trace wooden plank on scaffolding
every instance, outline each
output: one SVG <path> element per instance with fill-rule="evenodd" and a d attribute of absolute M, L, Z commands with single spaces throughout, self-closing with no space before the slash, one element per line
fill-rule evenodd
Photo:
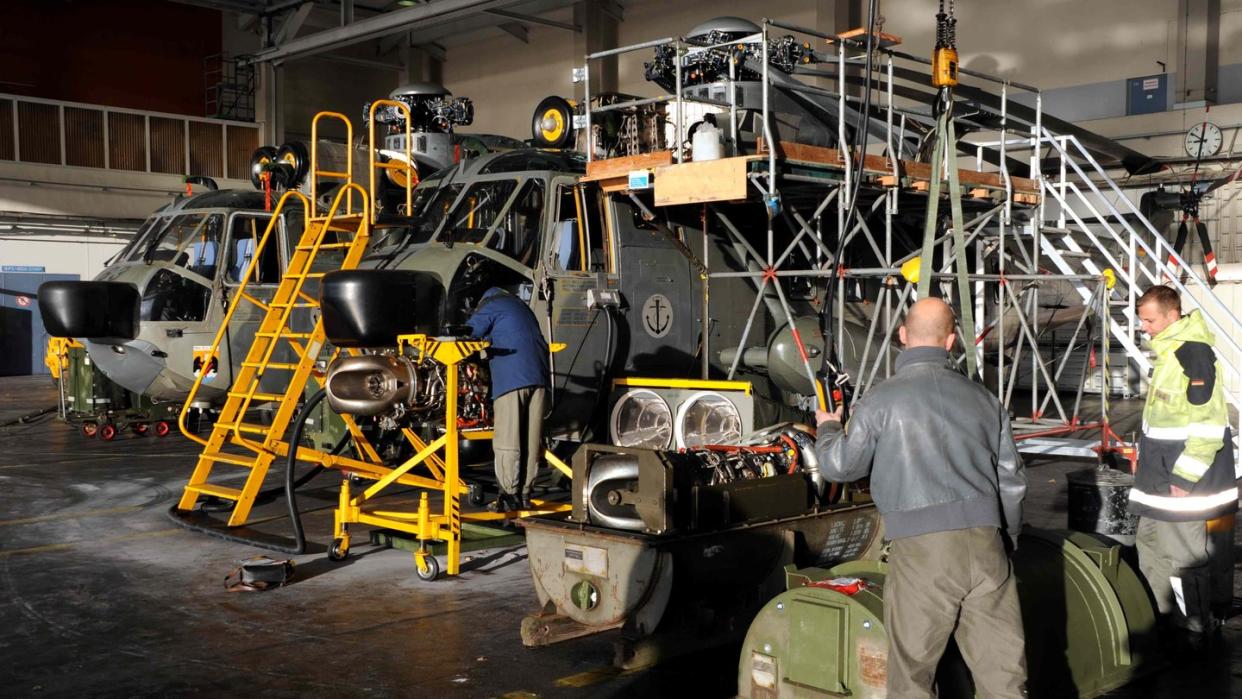
<path fill-rule="evenodd" d="M 777 155 L 788 161 L 840 167 L 844 166 L 841 150 L 785 141 L 779 141 Z M 959 169 L 959 180 L 964 187 L 969 186 L 1003 190 L 1006 186 L 1000 173 Z M 864 164 L 864 171 L 869 174 L 882 176 L 882 184 L 891 186 L 891 164 L 887 157 L 866 154 Z M 931 175 L 931 164 L 916 161 L 900 160 L 901 173 L 916 182 L 929 180 Z M 1015 194 L 1037 195 L 1039 190 L 1035 182 L 1027 178 L 1010 176 Z M 763 140 L 759 138 L 759 150 L 764 151 Z"/>
<path fill-rule="evenodd" d="M 626 179 L 631 171 L 642 170 L 654 171 L 657 167 L 672 164 L 672 152 L 666 150 L 632 156 L 593 160 L 587 163 L 586 174 L 579 180 L 583 182 L 618 179 Z"/>
<path fill-rule="evenodd" d="M 742 156 L 664 166 L 657 168 L 654 180 L 654 204 L 658 206 L 724 201 L 744 200 L 747 196 L 747 177 L 748 163 L 756 157 Z"/>

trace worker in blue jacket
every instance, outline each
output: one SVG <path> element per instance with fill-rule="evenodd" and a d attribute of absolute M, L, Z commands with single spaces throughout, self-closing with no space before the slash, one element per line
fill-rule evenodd
<path fill-rule="evenodd" d="M 501 495 L 490 508 L 498 513 L 530 508 L 531 489 L 537 474 L 543 448 L 542 426 L 548 399 L 549 371 L 548 364 L 549 350 L 535 315 L 521 299 L 501 288 L 493 287 L 485 292 L 468 323 L 474 336 L 488 340 L 492 345 L 487 349 L 494 409 L 494 439 L 495 469 Z"/>

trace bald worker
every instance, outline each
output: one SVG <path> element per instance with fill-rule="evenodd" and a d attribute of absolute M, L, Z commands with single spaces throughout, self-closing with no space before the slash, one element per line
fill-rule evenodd
<path fill-rule="evenodd" d="M 1026 670 L 1023 632 L 1016 587 L 1008 554 L 1019 534 L 1026 479 L 1006 411 L 986 389 L 958 372 L 948 353 L 956 341 L 952 311 L 942 300 L 930 298 L 915 302 L 898 333 L 905 350 L 897 357 L 894 376 L 869 391 L 856 405 L 846 428 L 842 431 L 841 412 L 817 411 L 818 432 L 816 450 L 821 475 L 832 482 L 851 482 L 870 474 L 871 492 L 891 541 L 884 614 L 888 637 L 887 684 L 889 697 L 932 697 L 935 672 L 950 636 L 954 638 L 973 676 L 979 697 L 1025 697 Z"/>

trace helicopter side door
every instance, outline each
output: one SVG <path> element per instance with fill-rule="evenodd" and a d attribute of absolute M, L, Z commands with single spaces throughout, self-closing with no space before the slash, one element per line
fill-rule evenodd
<path fill-rule="evenodd" d="M 230 386 L 253 341 L 265 313 L 262 309 L 239 298 L 237 290 L 255 256 L 256 249 L 272 217 L 267 212 L 246 212 L 231 214 L 221 270 L 222 290 L 221 314 L 227 313 L 229 304 L 239 303 L 230 321 L 218 359 L 220 370 L 229 372 L 222 385 Z M 246 289 L 247 294 L 262 302 L 271 301 L 287 265 L 289 244 L 287 227 L 283 218 L 276 223 L 277 228 L 261 253 Z M 265 392 L 283 392 L 287 377 L 278 371 L 264 376 L 259 389 Z M 271 361 L 284 363 L 296 360 L 288 343 L 280 342 L 271 356 Z M 199 356 L 202 362 L 210 361 L 207 356 Z"/>
<path fill-rule="evenodd" d="M 581 441 L 598 416 L 617 358 L 622 320 L 617 306 L 619 282 L 612 233 L 612 220 L 598 186 L 591 184 L 580 184 L 573 177 L 557 177 L 550 182 L 551 199 L 545 232 L 544 253 L 535 277 L 541 288 L 532 298 L 532 306 L 545 328 L 550 343 L 564 343 L 565 348 L 551 355 L 553 409 L 548 421 L 550 436 Z"/>

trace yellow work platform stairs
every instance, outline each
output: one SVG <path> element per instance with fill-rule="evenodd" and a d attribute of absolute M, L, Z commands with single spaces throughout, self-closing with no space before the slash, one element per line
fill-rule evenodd
<path fill-rule="evenodd" d="M 187 415 L 195 400 L 206 372 L 199 374 L 182 409 L 179 422 L 183 434 L 204 446 L 176 509 L 187 512 L 193 509 L 201 496 L 212 496 L 234 502 L 227 526 L 236 527 L 245 524 L 273 460 L 289 453 L 285 435 L 312 376 L 322 385 L 323 375 L 316 367 L 327 338 L 318 314 L 319 300 L 305 291 L 308 280 L 321 279 L 328 270 L 355 268 L 365 252 L 376 206 L 368 192 L 354 180 L 353 147 L 348 147 L 345 171 L 320 170 L 318 160 L 319 127 L 322 120 L 344 123 L 348 144 L 353 144 L 353 128 L 348 118 L 338 113 L 322 112 L 313 117 L 309 196 L 291 189 L 282 195 L 211 346 L 209 356 L 220 356 L 221 345 L 229 335 L 229 327 L 237 310 L 247 303 L 260 311 L 262 319 L 208 439 L 201 438 L 187 427 Z M 304 217 L 303 233 L 291 250 L 290 261 L 272 298 L 264 302 L 248 291 L 265 247 L 276 244 L 282 213 L 292 201 L 301 201 Z M 336 456 L 301 447 L 298 456 L 328 467 L 345 467 L 372 478 L 382 475 L 381 460 L 352 419 L 344 418 L 364 461 Z M 376 168 L 402 167 L 413 171 L 412 158 L 381 163 L 375 161 L 375 119 L 370 119 L 370 159 L 371 193 L 375 192 Z M 217 464 L 248 469 L 248 475 L 240 488 L 209 481 Z M 339 183 L 331 204 L 322 215 L 317 208 L 321 179 Z M 277 405 L 269 425 L 247 420 L 251 409 L 269 402 Z M 314 318 L 312 329 L 294 329 L 295 309 L 308 309 L 301 317 Z M 372 106 L 392 105 L 403 111 L 410 144 L 408 108 L 399 103 L 381 99 Z M 406 175 L 406 211 L 418 178 L 411 172 Z M 283 393 L 261 391 L 265 377 L 268 385 L 283 385 Z M 323 257 L 340 259 L 339 265 L 325 264 Z M 297 361 L 274 361 L 274 357 L 295 357 Z"/>

